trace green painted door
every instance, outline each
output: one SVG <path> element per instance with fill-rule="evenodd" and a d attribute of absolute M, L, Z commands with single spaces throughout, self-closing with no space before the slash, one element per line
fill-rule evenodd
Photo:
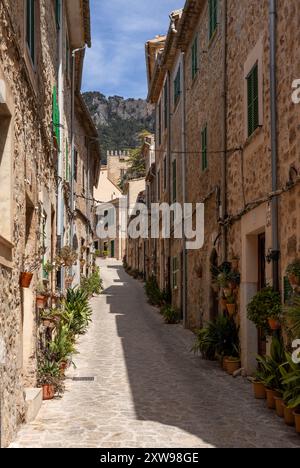
<path fill-rule="evenodd" d="M 114 258 L 115 256 L 115 241 L 111 241 L 111 257 Z"/>

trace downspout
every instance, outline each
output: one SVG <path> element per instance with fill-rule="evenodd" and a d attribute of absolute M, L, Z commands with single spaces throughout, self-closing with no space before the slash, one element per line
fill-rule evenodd
<path fill-rule="evenodd" d="M 227 0 L 224 0 L 223 5 L 224 10 L 223 11 L 223 94 L 222 117 L 223 121 L 222 132 L 222 147 L 224 152 L 222 156 L 221 175 L 221 213 L 222 225 L 221 229 L 222 237 L 222 263 L 227 261 L 227 228 L 225 224 L 225 220 L 227 216 Z"/>
<path fill-rule="evenodd" d="M 172 156 L 171 151 L 171 145 L 172 139 L 171 126 L 172 122 L 171 115 L 171 75 L 169 70 L 167 74 L 168 86 L 168 128 L 167 151 L 167 162 L 168 174 L 167 181 L 167 185 L 168 201 L 170 206 L 172 200 L 171 185 L 171 176 L 172 178 L 171 169 L 172 165 L 171 164 L 171 160 Z M 169 273 L 168 284 L 169 292 L 172 299 L 172 284 L 171 277 L 172 273 L 171 269 L 172 267 L 171 246 L 172 246 L 171 239 L 171 235 L 169 239 L 168 264 L 168 275 Z"/>
<path fill-rule="evenodd" d="M 277 4 L 276 0 L 270 0 L 269 5 L 270 25 L 269 23 L 270 32 L 270 95 L 271 103 L 270 107 L 271 111 L 271 150 L 272 172 L 272 192 L 277 191 L 278 175 L 277 169 L 278 155 L 277 126 L 277 85 L 276 62 L 276 58 L 277 22 Z M 272 267 L 273 287 L 277 292 L 279 289 L 279 258 L 280 254 L 279 247 L 278 207 L 278 197 L 273 197 L 271 202 L 272 220 Z"/>
<path fill-rule="evenodd" d="M 182 292 L 183 296 L 183 324 L 186 328 L 187 324 L 187 255 L 186 242 L 187 242 L 185 230 L 185 214 L 186 192 L 186 100 L 185 77 L 185 54 L 186 53 L 182 52 L 182 115 L 182 178 L 182 204 L 183 221 L 182 225 L 183 229 L 183 288 Z"/>
<path fill-rule="evenodd" d="M 64 208 L 63 181 L 64 174 L 63 165 L 63 155 L 64 137 L 63 133 L 64 125 L 63 119 L 64 101 L 64 86 L 63 63 L 62 57 L 63 55 L 63 15 L 63 2 L 60 2 L 60 14 L 61 22 L 58 33 L 58 94 L 59 116 L 60 135 L 58 159 L 58 188 L 57 211 L 57 234 L 59 242 L 58 247 L 63 249 L 64 241 Z M 60 272 L 60 284 L 63 291 L 64 288 L 64 269 L 62 268 Z"/>

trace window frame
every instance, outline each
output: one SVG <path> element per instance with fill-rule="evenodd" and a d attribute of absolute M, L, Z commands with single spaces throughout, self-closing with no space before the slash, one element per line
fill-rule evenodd
<path fill-rule="evenodd" d="M 181 65 L 179 65 L 178 70 L 177 70 L 173 84 L 174 90 L 174 106 L 175 108 L 180 100 L 181 94 Z"/>
<path fill-rule="evenodd" d="M 196 34 L 196 36 L 194 39 L 192 46 L 191 56 L 192 68 L 192 80 L 193 82 L 196 77 L 199 69 L 198 58 L 198 34 Z"/>
<path fill-rule="evenodd" d="M 26 45 L 31 62 L 34 67 L 36 62 L 36 26 L 37 22 L 36 11 L 36 4 L 35 0 L 26 0 L 26 6 L 25 4 L 26 9 L 25 24 L 25 37 Z"/>
<path fill-rule="evenodd" d="M 249 73 L 246 78 L 247 82 L 247 133 L 249 139 L 260 125 L 260 120 L 259 97 L 259 66 L 257 61 L 251 69 Z"/>
<path fill-rule="evenodd" d="M 178 256 L 173 256 L 172 259 L 172 288 L 173 290 L 177 290 L 178 288 L 178 279 L 179 267 Z"/>

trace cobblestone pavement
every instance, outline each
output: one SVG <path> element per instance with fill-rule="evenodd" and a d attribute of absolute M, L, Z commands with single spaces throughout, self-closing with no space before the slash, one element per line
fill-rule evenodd
<path fill-rule="evenodd" d="M 235 379 L 226 375 L 217 364 L 204 362 L 190 352 L 194 336 L 180 326 L 166 326 L 157 310 L 147 305 L 142 284 L 127 276 L 118 262 L 108 261 L 101 264 L 105 290 L 103 295 L 92 300 L 94 320 L 88 334 L 81 339 L 79 347 L 80 353 L 76 358 L 77 369 L 68 375 L 67 390 L 63 398 L 44 403 L 36 421 L 21 428 L 13 447 L 53 447 L 113 448 L 145 447 L 162 448 L 263 447 L 300 447 L 300 439 L 293 428 L 288 428 L 274 413 L 264 407 L 266 403 L 254 400 L 249 382 L 241 378 Z M 95 377 L 95 382 L 76 382 L 70 379 L 74 376 L 81 377 Z"/>

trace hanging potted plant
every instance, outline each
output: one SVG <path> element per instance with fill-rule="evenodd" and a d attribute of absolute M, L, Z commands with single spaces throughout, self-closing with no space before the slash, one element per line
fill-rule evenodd
<path fill-rule="evenodd" d="M 280 318 L 281 318 L 282 309 L 281 305 L 277 304 L 272 309 L 272 310 L 269 315 L 268 319 L 268 323 L 271 330 L 274 331 L 279 330 L 281 327 L 281 322 Z"/>
<path fill-rule="evenodd" d="M 226 298 L 226 308 L 228 313 L 230 317 L 233 317 L 236 313 L 236 300 L 234 296 L 232 295 Z"/>
<path fill-rule="evenodd" d="M 41 260 L 40 256 L 35 255 L 33 258 L 29 255 L 28 254 L 25 258 L 24 264 L 25 264 L 24 270 L 20 274 L 20 287 L 23 288 L 27 289 L 30 287 L 34 272 L 35 271 L 39 269 L 41 264 Z"/>
<path fill-rule="evenodd" d="M 288 279 L 291 285 L 294 289 L 300 286 L 300 259 L 297 259 L 289 265 L 288 266 L 286 272 Z"/>
<path fill-rule="evenodd" d="M 232 268 L 234 271 L 238 271 L 239 267 L 239 257 L 235 256 L 233 256 L 232 259 L 231 264 Z"/>
<path fill-rule="evenodd" d="M 237 289 L 240 284 L 240 274 L 239 272 L 235 270 L 231 270 L 227 275 L 227 279 L 229 288 L 232 290 L 233 290 Z"/>
<path fill-rule="evenodd" d="M 60 266 L 67 267 L 72 267 L 76 262 L 78 258 L 77 252 L 69 246 L 64 246 L 61 250 L 58 255 L 55 263 L 59 264 Z"/>

